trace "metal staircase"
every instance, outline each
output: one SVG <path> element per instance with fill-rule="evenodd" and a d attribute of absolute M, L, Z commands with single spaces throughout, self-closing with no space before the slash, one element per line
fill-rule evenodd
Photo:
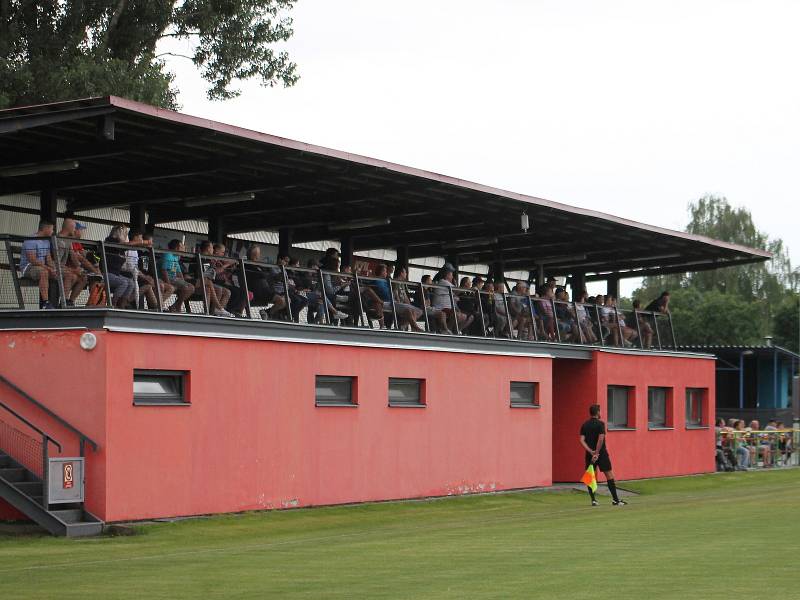
<path fill-rule="evenodd" d="M 0 401 L 0 498 L 54 535 L 70 537 L 90 536 L 102 533 L 104 523 L 84 509 L 83 502 L 71 501 L 74 497 L 66 497 L 67 502 L 56 504 L 56 498 L 48 498 L 49 489 L 50 446 L 56 447 L 60 454 L 63 448 L 60 443 L 6 404 Z M 0 374 L 0 384 L 4 384 L 25 400 L 47 415 L 44 420 L 50 419 L 55 421 L 78 437 L 81 459 L 63 458 L 64 461 L 83 460 L 86 442 L 96 451 L 98 447 L 95 442 Z M 79 485 L 83 485 L 81 468 Z"/>
<path fill-rule="evenodd" d="M 95 516 L 84 510 L 82 503 L 60 506 L 57 510 L 43 505 L 44 492 L 42 479 L 16 461 L 0 449 L 0 497 L 52 534 L 58 536 L 74 537 L 98 535 L 103 532 L 103 523 Z"/>

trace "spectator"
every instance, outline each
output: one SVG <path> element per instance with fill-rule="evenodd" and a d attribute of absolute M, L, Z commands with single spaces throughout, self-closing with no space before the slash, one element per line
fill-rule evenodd
<path fill-rule="evenodd" d="M 214 283 L 222 288 L 227 289 L 230 294 L 230 298 L 226 308 L 235 316 L 241 317 L 245 309 L 246 299 L 244 290 L 234 280 L 239 264 L 237 261 L 225 258 L 226 254 L 226 248 L 224 244 L 216 242 L 213 246 L 213 255 L 218 258 L 211 263 L 215 271 Z"/>
<path fill-rule="evenodd" d="M 745 424 L 743 420 L 736 420 L 733 429 L 732 444 L 735 457 L 735 464 L 739 470 L 744 470 L 750 467 L 751 463 L 751 451 L 748 443 L 747 434 L 745 428 Z"/>
<path fill-rule="evenodd" d="M 402 325 L 404 320 L 406 321 L 404 325 L 409 327 L 412 331 L 419 332 L 425 332 L 417 323 L 423 315 L 423 310 L 412 304 L 410 299 L 406 282 L 408 281 L 408 271 L 405 266 L 401 266 L 396 269 L 394 278 L 396 282 L 393 288 L 396 309 L 398 313 L 398 319 Z"/>
<path fill-rule="evenodd" d="M 340 263 L 339 254 L 335 248 L 329 248 L 319 267 L 323 270 L 322 279 L 320 285 L 321 291 L 310 291 L 307 296 L 309 309 L 309 313 L 319 315 L 318 321 L 325 312 L 321 307 L 323 300 L 327 307 L 327 313 L 330 319 L 345 320 L 349 318 L 348 314 L 338 310 L 335 305 L 337 291 L 333 284 L 331 272 L 338 272 Z"/>
<path fill-rule="evenodd" d="M 392 301 L 393 297 L 390 283 L 388 279 L 388 266 L 385 264 L 380 264 L 376 267 L 375 277 L 380 278 L 373 282 L 374 289 L 382 302 L 382 309 L 384 313 L 392 314 Z M 394 311 L 397 316 L 397 327 L 404 330 L 407 327 L 417 331 L 421 331 L 416 322 L 415 314 L 412 311 L 412 307 L 409 302 L 400 304 L 396 302 L 394 306 Z"/>
<path fill-rule="evenodd" d="M 251 304 L 257 306 L 265 306 L 271 303 L 275 295 L 269 283 L 270 275 L 270 270 L 266 265 L 251 264 L 261 262 L 261 251 L 259 246 L 253 245 L 247 251 L 247 262 L 245 264 L 245 275 L 248 289 L 252 295 Z M 267 314 L 264 309 L 261 314 L 262 318 L 266 318 Z"/>
<path fill-rule="evenodd" d="M 659 297 L 651 302 L 645 309 L 646 311 L 651 312 L 662 313 L 666 314 L 669 313 L 669 305 L 670 295 L 669 291 L 663 291 Z"/>
<path fill-rule="evenodd" d="M 137 252 L 137 260 L 135 272 L 137 281 L 139 288 L 139 294 L 144 296 L 148 310 L 160 311 L 164 308 L 159 305 L 155 287 L 156 283 L 156 279 L 146 272 L 149 268 L 150 257 L 148 253 L 141 255 Z M 132 231 L 129 235 L 129 243 L 133 246 L 148 248 L 152 247 L 152 235 L 147 234 L 137 231 Z M 173 294 L 174 289 L 171 285 L 158 280 L 162 300 L 165 301 Z M 139 268 L 141 264 L 143 268 Z"/>
<path fill-rule="evenodd" d="M 171 252 L 167 252 L 163 254 L 159 263 L 159 270 L 162 280 L 174 289 L 176 296 L 176 300 L 167 310 L 173 313 L 180 312 L 182 306 L 194 293 L 195 287 L 185 279 L 179 256 Z M 177 252 L 184 252 L 184 245 L 182 240 L 174 239 L 168 243 L 168 249 Z"/>
<path fill-rule="evenodd" d="M 87 284 L 87 278 L 76 255 L 72 249 L 72 242 L 68 238 L 73 237 L 76 224 L 73 218 L 65 218 L 62 223 L 62 227 L 56 239 L 57 252 L 62 272 L 64 291 L 67 296 L 65 303 L 67 307 L 73 307 L 76 300 Z"/>
<path fill-rule="evenodd" d="M 51 253 L 51 245 L 50 240 L 54 231 L 54 224 L 44 220 L 40 222 L 34 239 L 28 239 L 23 242 L 21 250 L 20 263 L 21 277 L 38 283 L 40 298 L 39 309 L 52 309 L 56 307 L 50 302 L 49 289 L 51 280 L 56 281 L 57 271 Z"/>
<path fill-rule="evenodd" d="M 232 317 L 233 315 L 225 309 L 230 298 L 230 291 L 214 283 L 214 278 L 216 273 L 211 262 L 203 262 L 201 259 L 202 268 L 202 272 L 196 273 L 199 268 L 194 261 L 191 268 L 195 271 L 195 286 L 196 290 L 201 284 L 205 287 L 206 299 L 213 315 L 218 316 Z M 206 256 L 213 256 L 213 245 L 210 241 L 206 240 L 199 244 L 199 254 Z"/>
<path fill-rule="evenodd" d="M 547 341 L 556 341 L 556 334 L 554 312 L 553 307 L 554 293 L 554 289 L 548 285 L 541 286 L 537 291 L 538 298 L 535 302 L 537 309 L 537 314 L 541 316 L 544 336 Z"/>
<path fill-rule="evenodd" d="M 126 269 L 126 251 L 117 247 L 105 246 L 106 269 L 108 276 L 108 284 L 112 297 L 112 305 L 117 308 L 123 309 L 127 308 L 131 301 L 135 292 L 135 284 L 132 273 Z M 127 242 L 127 234 L 124 226 L 118 225 L 113 227 L 104 241 L 108 244 L 123 244 Z"/>
<path fill-rule="evenodd" d="M 579 294 L 575 306 L 577 323 L 583 334 L 584 341 L 589 344 L 594 344 L 598 342 L 598 338 L 595 332 L 593 324 L 589 312 L 586 307 L 588 295 L 586 290 L 582 290 Z"/>
<path fill-rule="evenodd" d="M 528 284 L 523 281 L 518 281 L 508 298 L 508 308 L 511 314 L 512 324 L 512 329 L 516 326 L 518 339 L 527 340 L 535 339 L 533 328 L 534 323 L 532 319 L 530 299 L 528 293 Z"/>
<path fill-rule="evenodd" d="M 431 303 L 432 307 L 442 311 L 447 317 L 448 327 L 452 332 L 457 322 L 461 332 L 472 323 L 474 316 L 464 314 L 454 304 L 450 294 L 452 289 L 455 287 L 453 282 L 455 269 L 451 263 L 446 262 L 434 279 L 436 286 L 432 288 L 432 294 Z"/>
<path fill-rule="evenodd" d="M 577 317 L 572 311 L 568 303 L 570 298 L 564 287 L 557 287 L 555 293 L 555 314 L 557 318 L 560 337 L 560 341 L 569 342 L 579 341 L 579 334 L 577 330 Z"/>
<path fill-rule="evenodd" d="M 647 319 L 646 315 L 642 314 L 639 314 L 641 310 L 641 301 L 637 298 L 633 302 L 634 317 L 637 319 L 642 338 L 642 347 L 649 350 L 652 346 L 652 342 L 654 334 L 653 328 Z"/>

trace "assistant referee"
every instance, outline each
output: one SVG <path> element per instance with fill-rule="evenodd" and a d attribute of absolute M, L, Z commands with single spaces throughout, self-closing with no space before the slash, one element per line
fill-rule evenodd
<path fill-rule="evenodd" d="M 612 505 L 617 506 L 627 505 L 625 501 L 618 498 L 611 462 L 605 443 L 606 433 L 605 423 L 600 419 L 600 405 L 594 403 L 589 409 L 591 418 L 582 425 L 580 431 L 580 442 L 585 451 L 585 468 L 592 464 L 598 469 L 603 472 L 606 478 L 608 487 L 613 499 Z M 591 499 L 592 506 L 598 506 L 594 491 L 587 486 Z"/>

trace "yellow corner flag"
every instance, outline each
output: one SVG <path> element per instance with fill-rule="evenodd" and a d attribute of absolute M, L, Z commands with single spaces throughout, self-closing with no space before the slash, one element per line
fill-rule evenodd
<path fill-rule="evenodd" d="M 594 469 L 593 465 L 589 465 L 587 469 L 583 475 L 580 481 L 586 485 L 594 492 L 597 490 L 597 483 Z"/>

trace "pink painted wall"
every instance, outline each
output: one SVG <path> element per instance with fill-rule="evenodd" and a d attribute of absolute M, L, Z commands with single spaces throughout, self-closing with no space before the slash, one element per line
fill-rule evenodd
<path fill-rule="evenodd" d="M 97 331 L 98 346 L 90 352 L 82 350 L 78 344 L 82 331 L 0 331 L 0 373 L 47 407 L 96 441 L 101 448 L 95 454 L 87 444 L 86 454 L 87 510 L 100 515 L 105 511 L 105 505 L 106 355 L 105 334 Z M 78 437 L 4 385 L 0 384 L 0 400 L 25 417 L 42 430 L 62 444 L 63 450 L 60 456 L 79 456 Z M 12 519 L 20 516 L 0 500 L 0 519 Z M 26 430 L 18 421 L 0 409 L 0 419 L 20 430 Z M 59 456 L 57 448 L 51 444 L 49 450 L 51 456 Z"/>
<path fill-rule="evenodd" d="M 632 386 L 633 390 L 634 417 L 632 430 L 610 430 L 607 441 L 615 476 L 619 480 L 714 472 L 714 405 L 707 400 L 714 397 L 715 373 L 715 360 L 684 357 L 663 357 L 596 352 L 591 364 L 579 361 L 555 360 L 553 373 L 554 399 L 554 420 L 553 481 L 577 481 L 583 469 L 583 451 L 578 442 L 580 424 L 588 418 L 588 407 L 594 403 L 601 404 L 604 421 L 607 415 L 607 386 L 612 385 Z M 672 428 L 667 430 L 648 430 L 647 387 L 664 387 L 672 389 L 671 400 Z M 686 428 L 684 416 L 685 391 L 687 387 L 707 389 L 704 411 L 706 424 L 711 426 L 704 429 Z"/>

